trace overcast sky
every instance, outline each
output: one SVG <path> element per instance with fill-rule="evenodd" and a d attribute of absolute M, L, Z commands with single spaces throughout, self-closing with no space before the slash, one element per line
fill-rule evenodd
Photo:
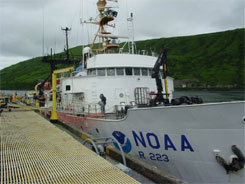
<path fill-rule="evenodd" d="M 92 38 L 96 30 L 94 26 L 86 26 L 80 24 L 80 19 L 87 20 L 91 17 L 95 18 L 98 14 L 96 11 L 96 4 L 97 0 L 0 0 L 0 70 L 15 63 L 31 58 L 43 55 L 43 47 L 45 55 L 51 47 L 57 52 L 61 52 L 65 44 L 65 36 L 60 27 L 71 27 L 72 31 L 69 35 L 70 48 L 78 45 L 91 43 Z M 118 3 L 109 2 L 108 6 L 117 7 L 113 9 L 118 11 L 118 17 L 116 21 L 116 30 L 112 33 L 127 36 L 128 32 L 127 19 L 132 11 L 134 14 L 134 28 L 135 40 L 141 40 L 164 37 L 169 37 L 191 35 L 214 32 L 229 30 L 239 28 L 244 28 L 244 11 L 245 7 L 244 0 L 118 0 Z"/>

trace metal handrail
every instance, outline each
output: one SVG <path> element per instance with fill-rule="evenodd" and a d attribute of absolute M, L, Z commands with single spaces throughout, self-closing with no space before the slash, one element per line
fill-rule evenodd
<path fill-rule="evenodd" d="M 83 144 L 84 146 L 87 142 L 91 142 L 97 154 L 99 155 L 99 153 L 98 149 L 96 145 L 100 144 L 105 145 L 112 143 L 114 144 L 115 143 L 117 144 L 120 150 L 122 157 L 123 163 L 126 167 L 127 166 L 126 163 L 126 161 L 124 153 L 122 148 L 120 144 L 117 140 L 112 137 L 107 137 L 103 138 L 89 138 L 84 141 Z M 95 142 L 99 140 L 104 140 L 104 142 Z M 109 141 L 110 140 L 112 141 Z"/>

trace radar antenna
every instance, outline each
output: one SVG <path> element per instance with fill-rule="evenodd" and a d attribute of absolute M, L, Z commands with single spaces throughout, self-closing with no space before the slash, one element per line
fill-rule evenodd
<path fill-rule="evenodd" d="M 109 24 L 109 22 L 114 21 L 118 14 L 119 13 L 111 8 L 113 7 L 107 7 L 107 1 L 109 1 L 117 3 L 119 1 L 117 0 L 98 0 L 97 2 L 97 6 L 99 13 L 99 20 L 97 21 L 93 21 L 91 18 L 90 21 L 79 21 L 82 23 L 98 25 L 99 27 L 97 32 L 90 47 L 91 50 L 99 52 L 104 52 L 108 53 L 109 51 L 110 50 L 114 48 L 119 48 L 119 44 L 117 44 L 113 41 L 117 38 L 112 38 L 107 35 L 110 35 L 111 33 L 106 31 L 105 26 L 113 27 L 114 29 L 115 25 L 116 24 Z M 101 41 L 99 44 L 98 48 L 94 49 L 95 42 L 98 37 L 99 37 Z"/>

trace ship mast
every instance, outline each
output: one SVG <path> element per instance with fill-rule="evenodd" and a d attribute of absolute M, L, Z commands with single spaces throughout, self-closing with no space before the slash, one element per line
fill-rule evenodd
<path fill-rule="evenodd" d="M 117 17 L 117 12 L 108 7 L 106 7 L 107 3 L 107 1 L 117 2 L 117 0 L 98 0 L 97 5 L 97 6 L 99 13 L 99 20 L 97 21 L 91 22 L 93 21 L 88 22 L 84 21 L 80 23 L 83 23 L 94 24 L 99 26 L 98 30 L 94 38 L 90 48 L 92 51 L 103 52 L 108 53 L 111 49 L 115 48 L 119 48 L 119 45 L 114 43 L 111 43 L 110 37 L 111 33 L 106 31 L 105 28 L 105 26 L 113 27 L 114 28 L 116 26 L 108 23 L 115 20 L 114 19 Z M 94 48 L 95 44 L 95 42 L 98 37 L 100 38 L 100 42 L 98 48 Z"/>

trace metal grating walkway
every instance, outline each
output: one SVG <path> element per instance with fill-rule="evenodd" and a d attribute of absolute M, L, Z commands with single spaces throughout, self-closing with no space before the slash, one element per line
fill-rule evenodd
<path fill-rule="evenodd" d="M 0 184 L 25 183 L 78 183 L 106 183 L 138 183 L 138 182 L 118 169 L 114 166 L 78 142 L 69 135 L 62 131 L 34 112 L 30 111 L 26 111 L 22 112 L 3 112 L 0 118 L 0 149 L 1 163 Z"/>

